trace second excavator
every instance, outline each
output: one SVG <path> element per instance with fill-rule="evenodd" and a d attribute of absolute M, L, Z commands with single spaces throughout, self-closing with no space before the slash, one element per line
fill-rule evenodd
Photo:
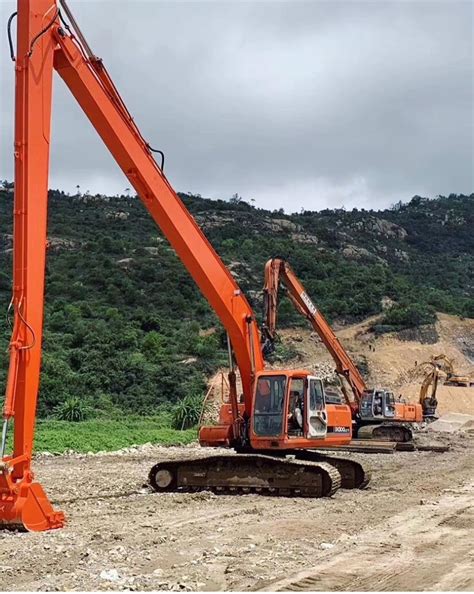
<path fill-rule="evenodd" d="M 444 353 L 431 358 L 431 362 L 443 372 L 444 376 L 444 385 L 451 386 L 466 387 L 470 387 L 474 382 L 471 374 L 461 374 L 455 371 L 454 366 L 454 360 L 448 357 Z"/>
<path fill-rule="evenodd" d="M 289 264 L 284 259 L 274 258 L 266 262 L 265 271 L 264 298 L 264 321 L 262 331 L 264 339 L 264 355 L 273 351 L 276 334 L 278 291 L 281 283 L 286 287 L 288 296 L 298 311 L 307 318 L 334 360 L 337 373 L 349 384 L 351 394 L 342 386 L 345 399 L 352 413 L 354 436 L 402 442 L 409 441 L 413 438 L 411 424 L 423 421 L 422 405 L 396 401 L 392 391 L 381 388 L 368 388 L 361 374 L 319 309 L 315 306 Z"/>
<path fill-rule="evenodd" d="M 17 11 L 9 20 L 9 28 L 15 15 L 18 23 L 16 56 L 11 43 L 16 75 L 14 230 L 13 294 L 10 307 L 13 318 L 13 331 L 10 343 L 10 361 L 3 414 L 3 426 L 0 456 L 0 522 L 19 524 L 30 530 L 40 531 L 63 527 L 65 514 L 54 509 L 41 485 L 36 481 L 31 467 L 42 348 L 45 262 L 47 239 L 47 207 L 53 70 L 58 73 L 92 124 L 152 217 L 172 246 L 227 331 L 229 358 L 230 407 L 223 408 L 219 425 L 201 428 L 200 444 L 220 448 L 233 448 L 237 454 L 221 454 L 162 461 L 151 469 L 148 481 L 157 492 L 184 489 L 212 489 L 218 492 L 255 492 L 314 497 L 330 496 L 340 487 L 364 487 L 370 479 L 362 466 L 355 461 L 325 456 L 313 450 L 348 444 L 352 435 L 352 413 L 348 404 L 326 404 L 323 382 L 307 370 L 265 371 L 259 329 L 253 310 L 232 276 L 166 178 L 163 169 L 154 159 L 150 145 L 141 134 L 112 81 L 102 61 L 92 51 L 65 0 L 18 0 Z M 235 366 L 239 369 L 242 382 L 242 397 L 237 395 Z M 14 430 L 12 452 L 7 451 L 7 435 L 11 424 Z"/>
<path fill-rule="evenodd" d="M 445 380 L 447 376 L 445 372 L 441 370 L 439 366 L 433 358 L 431 361 L 424 362 L 420 364 L 419 368 L 426 372 L 420 388 L 419 398 L 419 402 L 422 407 L 424 419 L 428 422 L 436 420 L 438 418 L 436 413 L 438 404 L 438 401 L 436 396 L 440 380 Z"/>

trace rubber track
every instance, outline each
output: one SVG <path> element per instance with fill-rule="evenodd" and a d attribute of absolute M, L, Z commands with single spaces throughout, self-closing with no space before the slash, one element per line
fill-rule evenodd
<path fill-rule="evenodd" d="M 323 454 L 319 452 L 307 450 L 297 451 L 294 455 L 299 459 L 309 461 L 314 461 L 320 463 L 326 463 L 335 466 L 339 471 L 341 475 L 341 489 L 365 489 L 370 482 L 371 476 L 369 471 L 365 469 L 361 464 L 353 460 L 345 458 L 340 458 Z"/>
<path fill-rule="evenodd" d="M 341 487 L 342 480 L 340 472 L 335 465 L 322 461 L 307 461 L 256 454 L 239 454 L 235 455 L 202 457 L 189 459 L 167 460 L 162 461 L 151 468 L 149 475 L 149 483 L 156 492 L 170 492 L 210 490 L 218 494 L 252 493 L 281 496 L 330 497 Z M 308 485 L 307 489 L 295 488 L 278 488 L 266 486 L 249 486 L 243 483 L 241 485 L 235 484 L 235 469 L 250 463 L 258 471 L 258 463 L 263 464 L 267 463 L 281 473 L 282 468 L 287 468 L 289 477 L 294 476 L 295 467 L 303 468 L 309 470 L 317 470 L 322 477 L 322 489 L 313 485 Z M 214 486 L 207 484 L 200 486 L 195 485 L 188 487 L 174 483 L 169 487 L 165 489 L 160 488 L 156 483 L 155 478 L 156 472 L 161 469 L 169 469 L 175 476 L 178 476 L 178 470 L 203 465 L 210 467 L 228 466 L 229 476 L 234 478 L 233 485 L 226 486 L 218 485 Z"/>

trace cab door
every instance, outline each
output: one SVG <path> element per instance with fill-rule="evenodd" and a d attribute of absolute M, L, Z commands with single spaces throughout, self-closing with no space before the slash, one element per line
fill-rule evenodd
<path fill-rule="evenodd" d="M 306 428 L 307 426 L 306 437 L 309 439 L 321 439 L 326 437 L 327 431 L 327 415 L 324 390 L 322 381 L 316 377 L 308 376 L 307 381 L 306 414 Z"/>
<path fill-rule="evenodd" d="M 393 393 L 389 391 L 385 392 L 384 403 L 384 417 L 387 418 L 394 418 L 395 416 L 395 398 Z"/>

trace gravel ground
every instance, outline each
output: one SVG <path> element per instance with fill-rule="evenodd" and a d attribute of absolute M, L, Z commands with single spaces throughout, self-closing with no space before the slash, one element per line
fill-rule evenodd
<path fill-rule="evenodd" d="M 40 457 L 35 459 L 34 470 L 57 508 L 67 513 L 67 528 L 42 534 L 0 531 L 0 590 L 279 590 L 474 590 L 472 566 L 473 475 L 474 461 L 474 439 L 466 434 L 441 437 L 453 445 L 448 453 L 424 452 L 350 456 L 372 469 L 372 483 L 366 491 L 338 491 L 333 498 L 316 500 L 266 497 L 256 495 L 218 496 L 205 492 L 190 494 L 156 494 L 143 487 L 150 467 L 162 458 L 205 453 L 203 448 L 164 448 L 151 446 L 107 455 Z"/>

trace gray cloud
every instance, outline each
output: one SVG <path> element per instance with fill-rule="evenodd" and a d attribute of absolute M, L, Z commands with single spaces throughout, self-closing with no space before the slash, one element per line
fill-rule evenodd
<path fill-rule="evenodd" d="M 468 1 L 343 1 L 191 2 L 70 0 L 71 6 L 94 51 L 102 57 L 148 142 L 167 151 L 167 175 L 177 189 L 226 199 L 236 192 L 264 207 L 294 210 L 347 206 L 381 207 L 416 194 L 431 195 L 473 191 L 473 4 Z M 58 77 L 55 85 L 51 185 L 71 190 L 79 183 L 83 190 L 113 193 L 123 190 L 128 184 Z M 13 68 L 4 59 L 1 68 L 1 148 L 0 177 L 12 177 Z M 1 1 L 2 23 L 15 7 L 15 2 Z M 7 56 L 3 30 L 0 45 Z"/>

